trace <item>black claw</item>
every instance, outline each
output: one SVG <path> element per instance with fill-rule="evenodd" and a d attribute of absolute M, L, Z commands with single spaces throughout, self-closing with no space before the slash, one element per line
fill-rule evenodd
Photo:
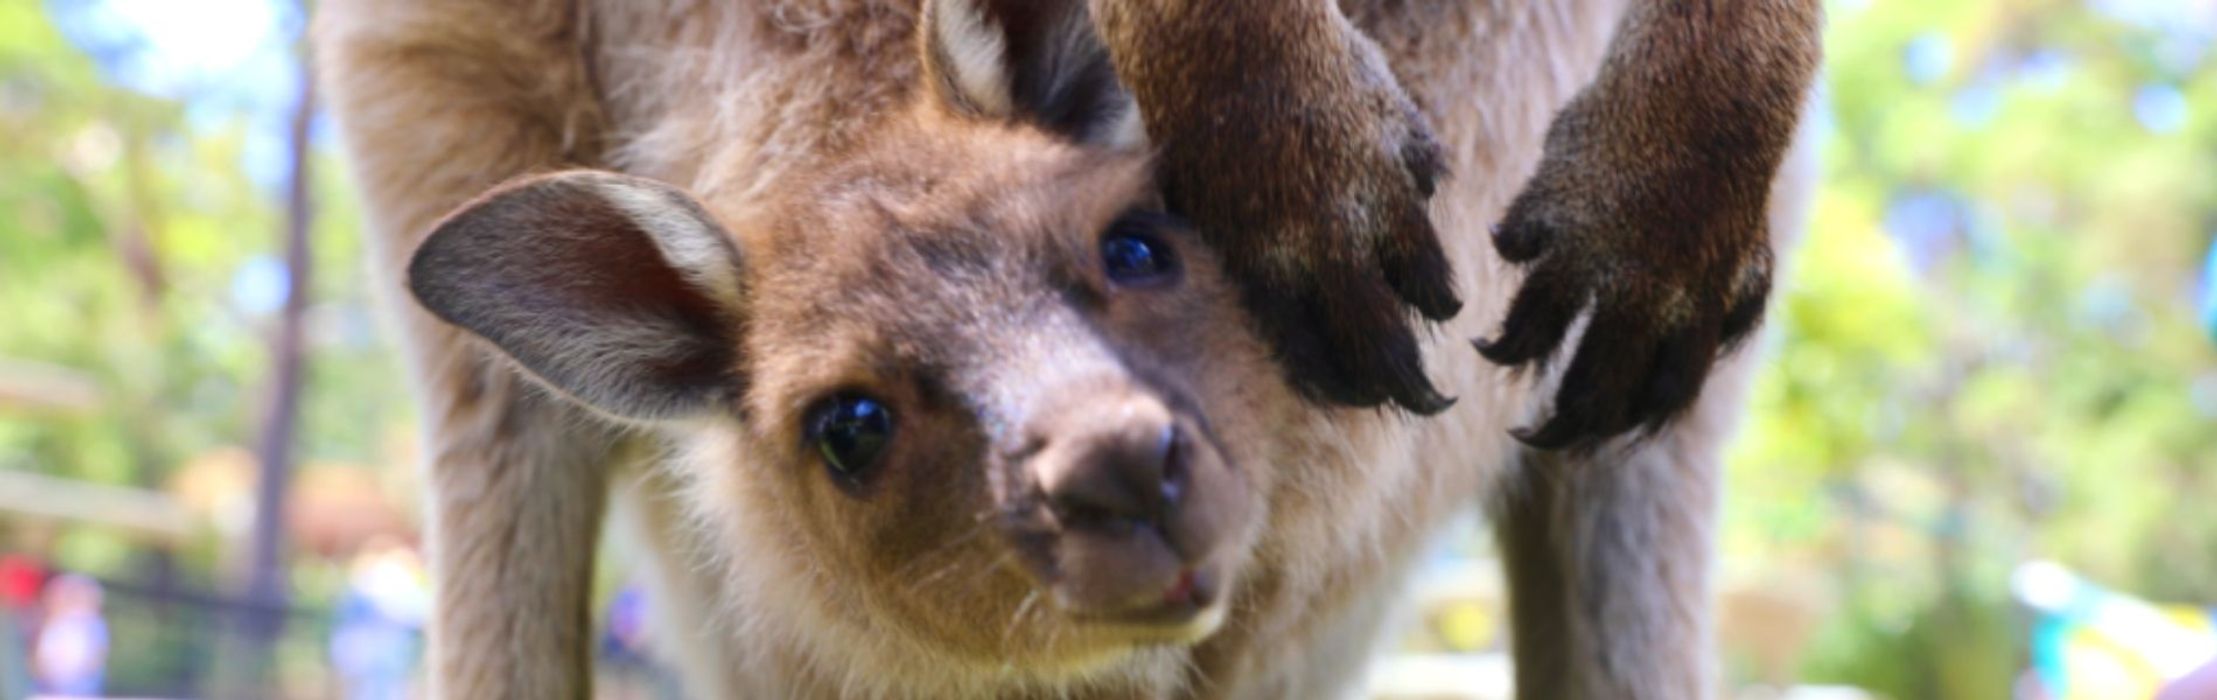
<path fill-rule="evenodd" d="M 1695 330 L 1669 336 L 1659 343 L 1644 387 L 1629 409 L 1630 421 L 1650 431 L 1657 430 L 1689 408 L 1698 397 L 1711 366 L 1717 345 L 1715 332 L 1711 330 Z"/>
<path fill-rule="evenodd" d="M 1443 396 L 1428 386 L 1416 394 L 1405 396 L 1397 396 L 1395 400 L 1400 407 L 1418 416 L 1432 416 L 1440 414 L 1457 403 L 1457 398 Z"/>
<path fill-rule="evenodd" d="M 1419 342 L 1396 305 L 1389 287 L 1374 282 L 1332 296 L 1303 292 L 1256 295 L 1269 303 L 1253 306 L 1268 334 L 1277 340 L 1278 353 L 1289 379 L 1304 396 L 1324 403 L 1361 408 L 1379 407 L 1390 402 L 1417 415 L 1434 415 L 1453 405 L 1454 400 L 1440 394 L 1424 373 Z"/>
<path fill-rule="evenodd" d="M 1509 216 L 1490 229 L 1494 247 L 1504 260 L 1513 263 L 1524 263 L 1535 259 L 1545 252 L 1548 244 L 1556 236 L 1553 226 L 1519 215 L 1519 207 L 1512 207 Z"/>
<path fill-rule="evenodd" d="M 1397 319 L 1392 319 L 1391 324 L 1375 341 L 1381 354 L 1373 357 L 1374 367 L 1363 367 L 1384 384 L 1387 392 L 1398 406 L 1420 415 L 1434 415 L 1444 410 L 1454 402 L 1440 394 L 1425 374 L 1419 345 L 1413 333 Z"/>
<path fill-rule="evenodd" d="M 1535 270 L 1514 299 L 1500 335 L 1491 341 L 1476 341 L 1479 352 L 1490 361 L 1503 366 L 1516 366 L 1537 361 L 1543 368 L 1548 358 L 1560 345 L 1584 301 L 1583 288 L 1565 266 L 1549 264 Z"/>
<path fill-rule="evenodd" d="M 1653 362 L 1654 349 L 1645 338 L 1645 324 L 1627 312 L 1604 308 L 1597 316 L 1580 342 L 1558 388 L 1553 416 L 1544 427 L 1519 439 L 1533 446 L 1546 449 L 1591 445 L 1635 426 L 1627 413 L 1633 392 L 1643 387 L 1640 383 Z"/>
<path fill-rule="evenodd" d="M 1728 289 L 1725 295 L 1727 307 L 1721 322 L 1720 343 L 1728 348 L 1736 345 L 1759 325 L 1764 314 L 1771 285 L 1771 260 L 1766 251 L 1758 251 L 1758 256 L 1752 264 L 1752 279 L 1738 289 Z"/>
<path fill-rule="evenodd" d="M 1475 350 L 1490 361 L 1493 361 L 1493 357 L 1496 352 L 1495 348 L 1497 347 L 1494 341 L 1479 336 L 1479 338 L 1471 338 L 1469 341 Z"/>
<path fill-rule="evenodd" d="M 1375 329 L 1372 339 L 1352 342 L 1352 347 L 1342 348 L 1342 356 L 1363 364 L 1343 364 L 1343 369 L 1355 375 L 1370 388 L 1381 392 L 1399 406 L 1421 415 L 1431 415 L 1445 409 L 1450 402 L 1440 394 L 1425 374 L 1418 342 L 1409 328 L 1396 317 L 1391 325 Z"/>
<path fill-rule="evenodd" d="M 1411 233 L 1397 237 L 1399 245 L 1388 244 L 1379 249 L 1380 263 L 1386 282 L 1402 300 L 1415 307 L 1422 316 L 1433 321 L 1443 321 L 1454 317 L 1463 306 L 1454 291 L 1454 276 L 1452 267 L 1428 219 L 1419 207 L 1406 219 L 1401 230 Z"/>
<path fill-rule="evenodd" d="M 1514 352 L 1503 344 L 1501 337 L 1491 340 L 1476 338 L 1471 341 L 1475 349 L 1487 360 L 1499 365 L 1513 366 L 1522 364 L 1527 360 L 1522 352 Z"/>
<path fill-rule="evenodd" d="M 1721 343 L 1728 348 L 1736 345 L 1751 334 L 1759 325 L 1767 305 L 1768 291 L 1765 287 L 1740 300 L 1728 310 L 1722 320 Z"/>
<path fill-rule="evenodd" d="M 1572 421 L 1559 414 L 1538 428 L 1523 427 L 1510 429 L 1511 436 L 1531 448 L 1545 450 L 1557 450 L 1567 448 L 1582 442 L 1582 429 L 1572 426 Z"/>
<path fill-rule="evenodd" d="M 1332 404 L 1356 407 L 1376 407 L 1391 398 L 1385 389 L 1348 366 L 1314 324 L 1322 311 L 1313 304 L 1293 301 L 1284 316 L 1258 309 L 1273 337 L 1287 376 L 1301 393 L 1311 399 Z"/>
<path fill-rule="evenodd" d="M 1438 182 L 1448 175 L 1444 154 L 1438 144 L 1430 138 L 1428 134 L 1419 133 L 1405 143 L 1402 152 L 1403 160 L 1413 179 L 1417 190 L 1425 198 L 1431 198 L 1436 192 Z"/>

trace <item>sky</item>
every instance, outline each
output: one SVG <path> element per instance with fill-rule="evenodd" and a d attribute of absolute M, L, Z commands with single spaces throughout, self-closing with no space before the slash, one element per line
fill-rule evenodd
<path fill-rule="evenodd" d="M 64 35 L 94 58 L 109 81 L 133 90 L 183 102 L 189 124 L 196 129 L 228 129 L 243 118 L 248 129 L 242 166 L 256 183 L 272 193 L 279 191 L 286 175 L 288 124 L 300 83 L 294 43 L 304 22 L 295 3 L 265 0 L 47 0 L 47 11 Z"/>

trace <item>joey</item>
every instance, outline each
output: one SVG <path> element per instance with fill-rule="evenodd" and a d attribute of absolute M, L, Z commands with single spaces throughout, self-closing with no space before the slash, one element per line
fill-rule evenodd
<path fill-rule="evenodd" d="M 317 5 L 314 54 L 365 200 L 374 265 L 423 407 L 428 541 L 438 591 L 427 656 L 433 697 L 583 698 L 591 693 L 589 594 L 603 520 L 619 520 L 614 547 L 649 583 L 663 653 L 690 697 L 1276 698 L 1353 694 L 1425 544 L 1467 508 L 1487 510 L 1510 582 L 1518 692 L 1525 698 L 1706 697 L 1714 690 L 1707 615 L 1718 458 L 1754 357 L 1720 352 L 1754 325 L 1770 267 L 1786 252 L 1809 173 L 1792 133 L 1815 54 L 1814 3 L 1066 0 L 750 0 L 722 3 L 597 0 L 325 0 Z M 1567 355 L 1564 383 L 1471 361 L 1460 339 L 1486 335 L 1492 360 L 1520 368 Z M 1558 353 L 1577 316 L 1591 318 L 1577 347 Z"/>

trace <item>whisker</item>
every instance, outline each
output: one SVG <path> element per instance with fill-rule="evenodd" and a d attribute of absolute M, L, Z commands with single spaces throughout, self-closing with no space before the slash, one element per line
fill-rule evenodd
<path fill-rule="evenodd" d="M 927 587 L 945 578 L 950 574 L 961 568 L 962 561 L 957 560 L 949 562 L 929 575 L 922 578 L 909 585 L 907 591 L 911 596 L 924 592 Z"/>
<path fill-rule="evenodd" d="M 1004 648 L 1008 645 L 1014 630 L 1024 621 L 1039 598 L 1039 591 L 1035 588 L 1027 594 L 1011 616 L 1009 622 L 1004 628 L 1002 642 Z"/>
<path fill-rule="evenodd" d="M 981 567 L 968 578 L 966 585 L 974 585 L 978 583 L 986 576 L 1016 560 L 1017 553 L 1009 551 L 1001 554 L 992 561 Z"/>
<path fill-rule="evenodd" d="M 1055 645 L 1061 635 L 1064 625 L 1047 625 L 1047 637 L 1044 644 L 1039 648 L 1051 650 L 1055 648 Z"/>
<path fill-rule="evenodd" d="M 941 543 L 902 566 L 895 574 L 896 578 L 905 578 L 919 570 L 936 558 L 947 554 L 974 539 L 986 530 L 983 520 L 975 522 L 962 533 Z"/>

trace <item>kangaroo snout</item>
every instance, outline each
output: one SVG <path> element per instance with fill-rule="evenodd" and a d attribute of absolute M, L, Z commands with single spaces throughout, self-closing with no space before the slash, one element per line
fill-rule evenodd
<path fill-rule="evenodd" d="M 1217 607 L 1231 568 L 1223 546 L 1244 523 L 1246 491 L 1192 419 L 1182 417 L 1155 393 L 1140 388 L 1095 382 L 1060 391 L 1026 423 L 1016 468 L 1032 481 L 1031 514 L 1017 520 L 1015 541 L 1057 607 L 1076 618 L 1127 624 L 1190 627 Z"/>
<path fill-rule="evenodd" d="M 1108 535 L 1122 534 L 1136 529 L 1156 526 L 1181 498 L 1187 475 L 1178 446 L 1179 430 L 1167 409 L 1153 399 L 1135 397 L 1109 405 L 1060 416 L 1039 431 L 1043 447 L 1032 460 L 1031 466 L 1046 504 L 1064 531 L 1086 530 Z"/>

